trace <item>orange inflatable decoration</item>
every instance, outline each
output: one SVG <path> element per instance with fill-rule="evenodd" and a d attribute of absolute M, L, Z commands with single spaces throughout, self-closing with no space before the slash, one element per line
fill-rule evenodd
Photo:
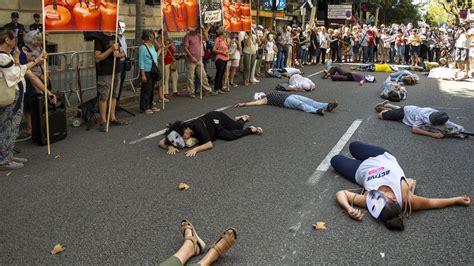
<path fill-rule="evenodd" d="M 241 30 L 246 31 L 250 31 L 251 29 L 251 18 L 246 16 L 242 16 L 241 18 L 242 24 L 243 29 Z"/>
<path fill-rule="evenodd" d="M 68 9 L 60 5 L 56 5 L 56 1 L 53 1 L 53 5 L 49 5 L 44 8 L 45 16 L 45 26 L 46 30 L 54 30 L 58 31 L 67 30 L 72 30 L 72 18 L 71 14 Z"/>
<path fill-rule="evenodd" d="M 73 15 L 75 23 L 76 29 L 79 30 L 90 31 L 97 30 L 99 24 L 100 14 L 99 8 L 94 3 L 90 3 L 86 4 L 81 2 L 77 4 L 73 10 Z"/>
<path fill-rule="evenodd" d="M 100 8 L 101 20 L 101 30 L 104 31 L 116 31 L 117 21 L 117 4 L 112 1 L 103 1 L 105 2 L 101 2 Z"/>
<path fill-rule="evenodd" d="M 79 3 L 79 0 L 61 0 L 57 1 L 57 4 L 62 6 L 66 8 L 72 13 L 74 8 L 77 3 Z"/>

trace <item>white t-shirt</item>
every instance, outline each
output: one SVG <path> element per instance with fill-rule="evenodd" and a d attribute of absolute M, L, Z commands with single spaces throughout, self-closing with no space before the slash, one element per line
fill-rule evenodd
<path fill-rule="evenodd" d="M 288 73 L 291 75 L 297 74 L 301 74 L 302 73 L 299 69 L 290 67 L 285 67 L 287 68 L 284 68 L 287 72 Z"/>
<path fill-rule="evenodd" d="M 21 82 L 23 86 L 23 90 L 26 91 L 26 85 L 25 80 L 24 78 L 27 71 L 27 69 L 26 65 L 24 65 L 16 66 L 14 63 L 13 65 L 7 68 L 0 68 L 0 72 L 3 80 L 4 78 L 9 88 L 10 87 L 16 86 L 16 90 L 20 90 L 17 84 Z M 1 66 L 5 66 L 14 61 L 13 57 L 9 54 L 0 53 L 0 64 Z"/>
<path fill-rule="evenodd" d="M 273 41 L 267 41 L 265 48 L 266 53 L 269 54 L 274 54 L 274 47 L 273 49 L 274 45 L 275 45 Z"/>
<path fill-rule="evenodd" d="M 468 47 L 466 33 L 464 32 L 462 33 L 461 33 L 456 41 L 455 47 L 458 48 L 463 48 L 467 49 Z"/>
<path fill-rule="evenodd" d="M 312 87 L 314 84 L 310 79 L 302 76 L 298 74 L 295 74 L 291 76 L 289 80 L 289 84 L 296 87 L 297 88 L 309 91 L 313 88 Z"/>
<path fill-rule="evenodd" d="M 356 181 L 359 185 L 363 186 L 365 190 L 369 191 L 372 190 L 377 190 L 381 186 L 387 186 L 391 188 L 395 195 L 398 203 L 403 208 L 402 199 L 401 183 L 405 176 L 405 175 L 394 156 L 387 152 L 383 154 L 375 157 L 371 157 L 363 161 L 357 170 L 355 175 Z"/>

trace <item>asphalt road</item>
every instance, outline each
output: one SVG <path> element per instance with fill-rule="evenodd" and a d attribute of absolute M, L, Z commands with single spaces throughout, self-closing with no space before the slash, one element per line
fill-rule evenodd
<path fill-rule="evenodd" d="M 317 90 L 303 95 L 322 101 L 340 101 L 340 107 L 323 117 L 270 106 L 237 108 L 230 107 L 223 111 L 232 116 L 248 113 L 253 118 L 248 124 L 264 127 L 263 136 L 250 136 L 231 142 L 217 141 L 213 149 L 188 159 L 183 152 L 171 157 L 157 146 L 161 136 L 143 140 L 147 136 L 163 129 L 166 123 L 195 117 L 208 111 L 233 105 L 237 102 L 250 100 L 255 91 L 270 91 L 279 80 L 264 79 L 257 85 L 232 89 L 231 93 L 202 99 L 173 98 L 164 111 L 150 116 L 140 114 L 134 118 L 122 117 L 131 121 L 130 125 L 112 129 L 108 134 L 82 128 L 68 128 L 68 138 L 52 145 L 52 157 L 46 157 L 46 148 L 26 143 L 17 146 L 30 161 L 25 168 L 0 177 L 0 264 L 7 264 L 155 264 L 172 255 L 181 245 L 180 222 L 184 217 L 191 220 L 206 243 L 210 246 L 225 228 L 232 226 L 238 229 L 237 244 L 217 264 L 280 265 L 313 264 L 445 264 L 467 265 L 473 263 L 473 207 L 456 207 L 414 213 L 406 222 L 406 229 L 402 232 L 392 232 L 366 214 L 362 222 L 353 221 L 336 205 L 335 194 L 338 190 L 357 187 L 336 174 L 330 166 L 326 172 L 323 160 L 357 119 L 361 121 L 349 141 L 358 140 L 386 147 L 396 156 L 408 176 L 417 180 L 417 194 L 433 197 L 444 197 L 468 194 L 473 195 L 472 164 L 474 156 L 473 139 L 465 140 L 448 139 L 440 140 L 415 135 L 401 123 L 378 120 L 372 106 L 381 101 L 379 87 L 386 74 L 375 73 L 378 83 L 361 86 L 354 82 L 335 82 L 320 79 L 321 73 L 310 77 L 317 83 Z M 408 88 L 408 99 L 402 103 L 434 107 L 448 112 L 452 120 L 474 132 L 474 84 L 465 82 L 457 83 L 429 80 L 422 76 L 420 84 Z M 63 253 L 54 256 L 47 254 L 56 242 L 67 247 Z M 326 221 L 327 230 L 315 231 L 311 225 L 317 221 Z M 186 191 L 178 191 L 179 182 L 186 182 L 192 187 Z M 306 74 L 318 73 L 322 67 L 305 67 Z M 343 142 L 342 154 L 348 154 L 348 145 Z"/>

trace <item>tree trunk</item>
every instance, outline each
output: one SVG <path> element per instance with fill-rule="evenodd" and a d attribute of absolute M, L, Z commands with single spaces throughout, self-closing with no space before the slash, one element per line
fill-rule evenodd
<path fill-rule="evenodd" d="M 375 27 L 379 26 L 378 25 L 378 19 L 379 15 L 380 7 L 377 7 L 375 13 Z"/>

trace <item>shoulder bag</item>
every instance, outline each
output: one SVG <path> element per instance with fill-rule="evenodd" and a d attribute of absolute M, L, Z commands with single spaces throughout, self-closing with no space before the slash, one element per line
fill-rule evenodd
<path fill-rule="evenodd" d="M 147 50 L 150 56 L 152 63 L 151 71 L 150 72 L 151 78 L 155 81 L 160 81 L 162 77 L 160 69 L 158 67 L 153 59 L 153 57 L 148 47 L 145 44 L 145 47 Z"/>
<path fill-rule="evenodd" d="M 16 93 L 16 88 L 15 86 L 9 87 L 7 83 L 3 74 L 4 73 L 0 73 L 0 107 L 6 107 L 10 105 L 14 102 Z M 0 66 L 0 68 L 9 68 L 14 65 L 13 59 L 12 61 L 11 61 L 7 64 L 3 66 Z M 0 53 L 4 54 L 8 54 L 7 53 L 3 52 L 0 52 Z"/>

